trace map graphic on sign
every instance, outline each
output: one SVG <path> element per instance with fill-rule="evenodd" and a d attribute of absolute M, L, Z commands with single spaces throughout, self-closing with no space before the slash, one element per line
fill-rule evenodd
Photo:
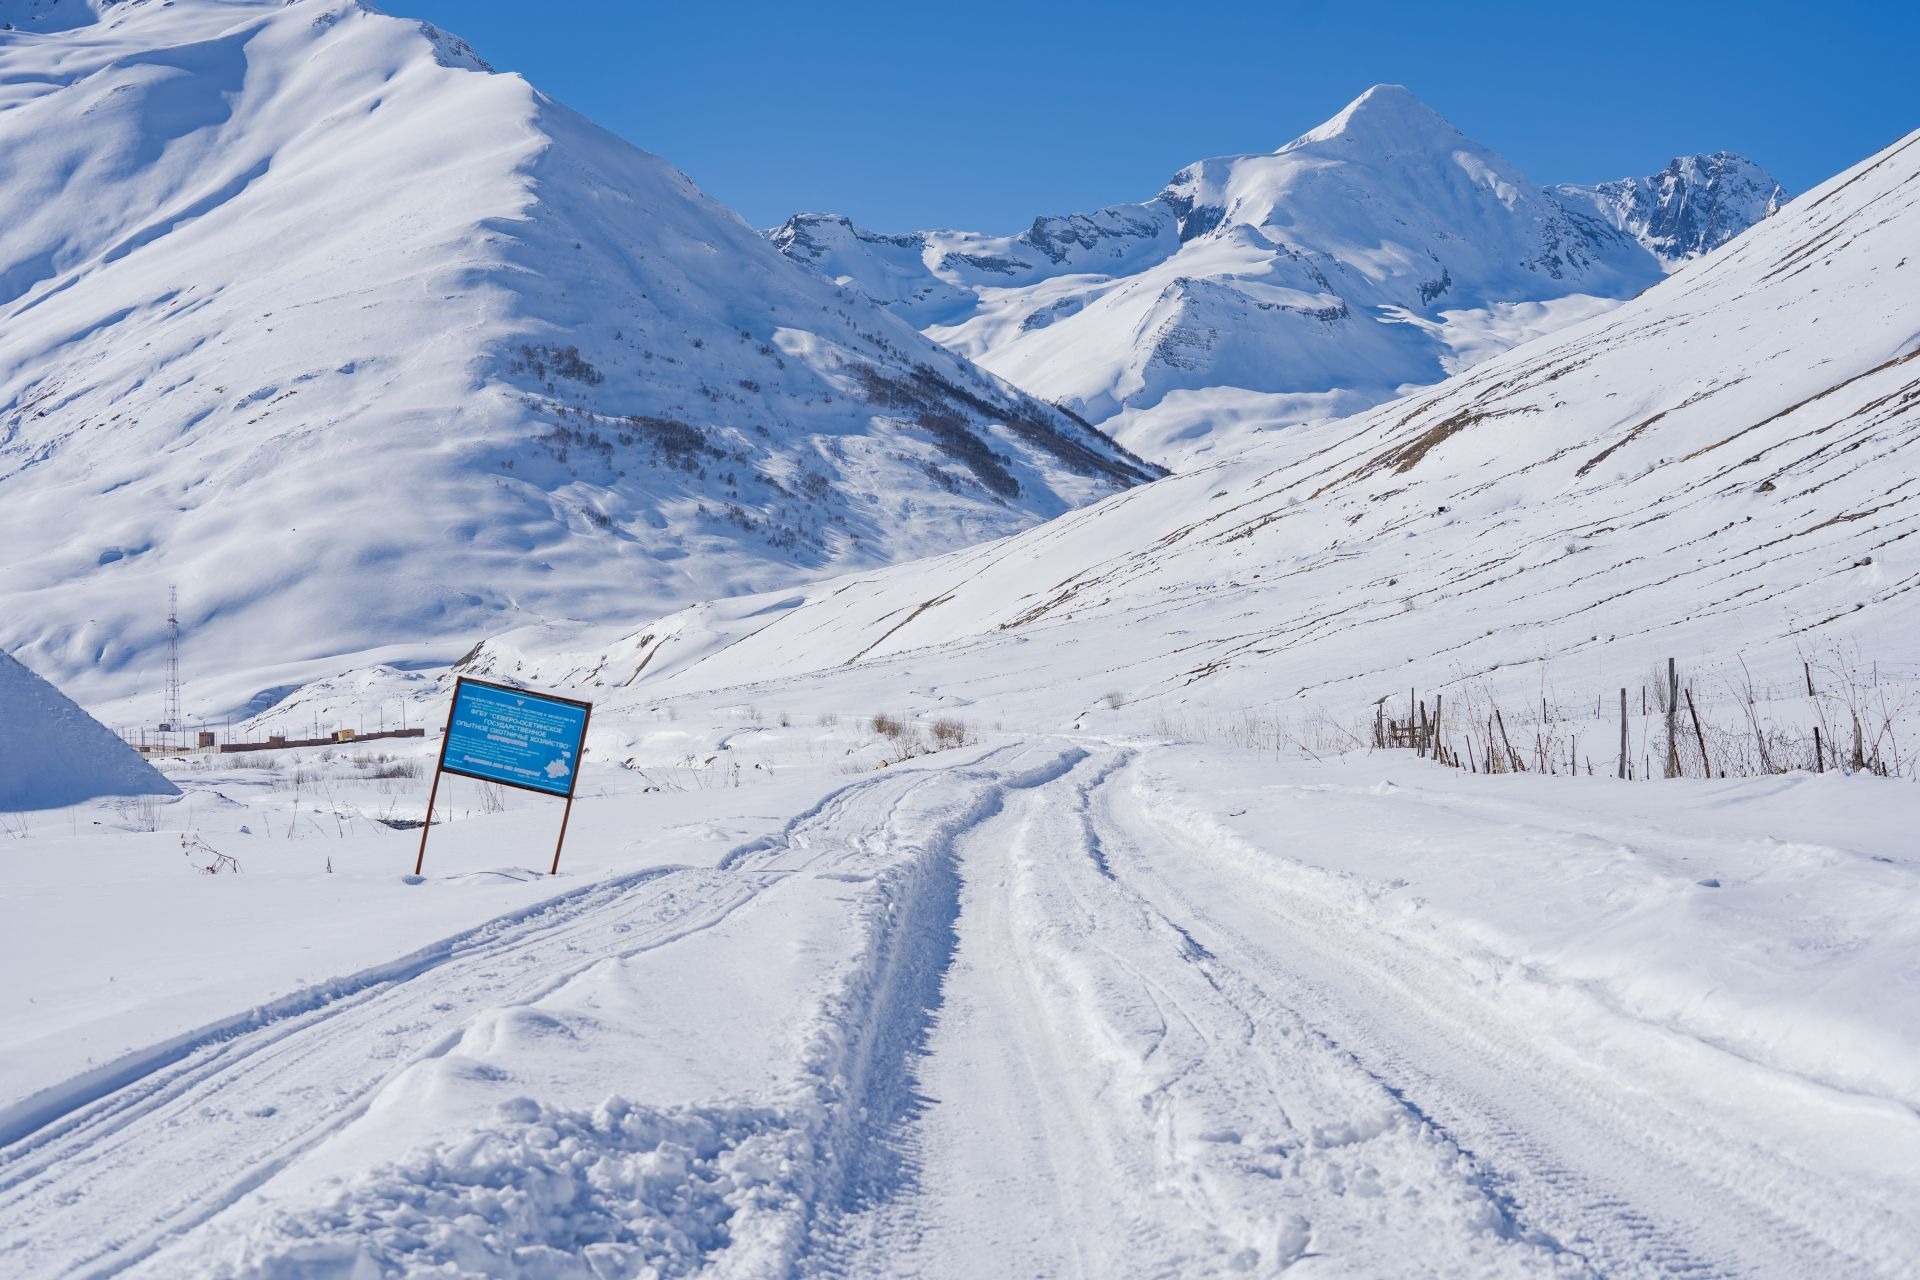
<path fill-rule="evenodd" d="M 446 772 L 559 796 L 572 797 L 576 783 L 578 762 L 590 704 L 462 678 L 458 684 L 440 767 Z"/>

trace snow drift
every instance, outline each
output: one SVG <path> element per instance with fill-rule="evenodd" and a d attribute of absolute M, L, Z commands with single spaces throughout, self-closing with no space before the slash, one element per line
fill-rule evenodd
<path fill-rule="evenodd" d="M 178 789 L 117 736 L 54 687 L 4 652 L 0 652 L 0 811 L 14 812 L 57 808 L 104 797 L 179 794 Z"/>

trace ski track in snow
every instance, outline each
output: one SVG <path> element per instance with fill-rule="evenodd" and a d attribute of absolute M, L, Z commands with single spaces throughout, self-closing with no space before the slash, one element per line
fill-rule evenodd
<path fill-rule="evenodd" d="M 1900 1275 L 1912 1251 L 1898 1188 L 1825 1170 L 1740 1119 L 1743 1106 L 1844 1141 L 1872 1140 L 1873 1108 L 1689 1037 L 1604 1010 L 1579 991 L 1488 990 L 1440 940 L 1396 929 L 1352 883 L 1286 858 L 1284 829 L 1251 843 L 1155 768 L 1152 749 L 1036 738 L 930 767 L 894 770 L 846 785 L 711 870 L 672 868 L 603 881 L 153 1053 L 18 1113 L 0 1162 L 0 1265 L 7 1275 L 204 1274 L 271 1276 L 364 1274 L 881 1276 L 1524 1275 L 1583 1276 Z M 593 1115 L 520 1098 L 454 1144 L 351 1179 L 331 1206 L 261 1209 L 249 1194 L 355 1123 L 406 1068 L 456 1055 L 464 1034 L 504 1007 L 534 1016 L 605 962 L 674 944 L 806 879 L 844 885 L 853 926 L 783 1095 L 661 1111 L 616 1098 Z M 1381 810 L 1434 804 L 1491 825 L 1551 819 L 1511 805 L 1382 792 Z M 1290 804 L 1320 805 L 1311 788 L 1283 788 Z"/>

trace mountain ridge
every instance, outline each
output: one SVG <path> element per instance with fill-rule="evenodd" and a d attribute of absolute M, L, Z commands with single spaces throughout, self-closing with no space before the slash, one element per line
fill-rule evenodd
<path fill-rule="evenodd" d="M 1368 89 L 1328 121 L 1270 152 L 1210 158 L 1184 167 L 1149 201 L 1036 221 L 1012 237 L 939 230 L 895 235 L 871 232 L 838 215 L 796 215 L 769 235 L 776 247 L 898 312 L 928 334 L 1032 392 L 1071 408 L 1144 455 L 1176 468 L 1234 449 L 1270 427 L 1343 416 L 1456 372 L 1487 355 L 1633 296 L 1668 271 L 1629 216 L 1535 183 L 1399 85 Z M 1737 209 L 1714 227 L 1725 240 Z"/>
<path fill-rule="evenodd" d="M 950 707 L 1025 699 L 1048 724 L 1098 730 L 1109 707 L 1162 708 L 1169 724 L 1267 714 L 1295 723 L 1351 724 L 1381 697 L 1444 689 L 1446 698 L 1535 697 L 1543 685 L 1606 697 L 1674 656 L 1724 715 L 1727 699 L 1797 687 L 1806 662 L 1891 700 L 1910 695 L 1914 673 L 1902 657 L 1920 631 L 1920 479 L 1920 292 L 1906 286 L 1920 214 L 1920 133 L 1915 133 L 1798 198 L 1759 228 L 1623 305 L 1347 421 L 1299 427 L 1237 454 L 1075 512 L 1036 532 L 806 593 L 768 614 L 753 599 L 707 603 L 614 636 L 512 634 L 485 645 L 471 668 L 522 680 L 621 684 L 635 706 L 769 686 L 835 706 L 856 694 L 935 715 Z"/>
<path fill-rule="evenodd" d="M 1564 202 L 1593 209 L 1611 225 L 1632 234 L 1671 271 L 1715 250 L 1749 227 L 1776 213 L 1788 200 L 1784 187 L 1760 166 L 1744 157 L 1725 150 L 1675 158 L 1656 174 L 1584 186 L 1561 184 L 1549 189 Z"/>

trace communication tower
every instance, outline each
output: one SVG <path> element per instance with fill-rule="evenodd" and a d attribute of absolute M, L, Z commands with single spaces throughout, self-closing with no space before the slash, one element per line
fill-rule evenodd
<path fill-rule="evenodd" d="M 161 730 L 176 736 L 183 733 L 180 699 L 179 626 L 177 587 L 169 586 L 167 669 L 164 721 L 160 726 Z"/>

